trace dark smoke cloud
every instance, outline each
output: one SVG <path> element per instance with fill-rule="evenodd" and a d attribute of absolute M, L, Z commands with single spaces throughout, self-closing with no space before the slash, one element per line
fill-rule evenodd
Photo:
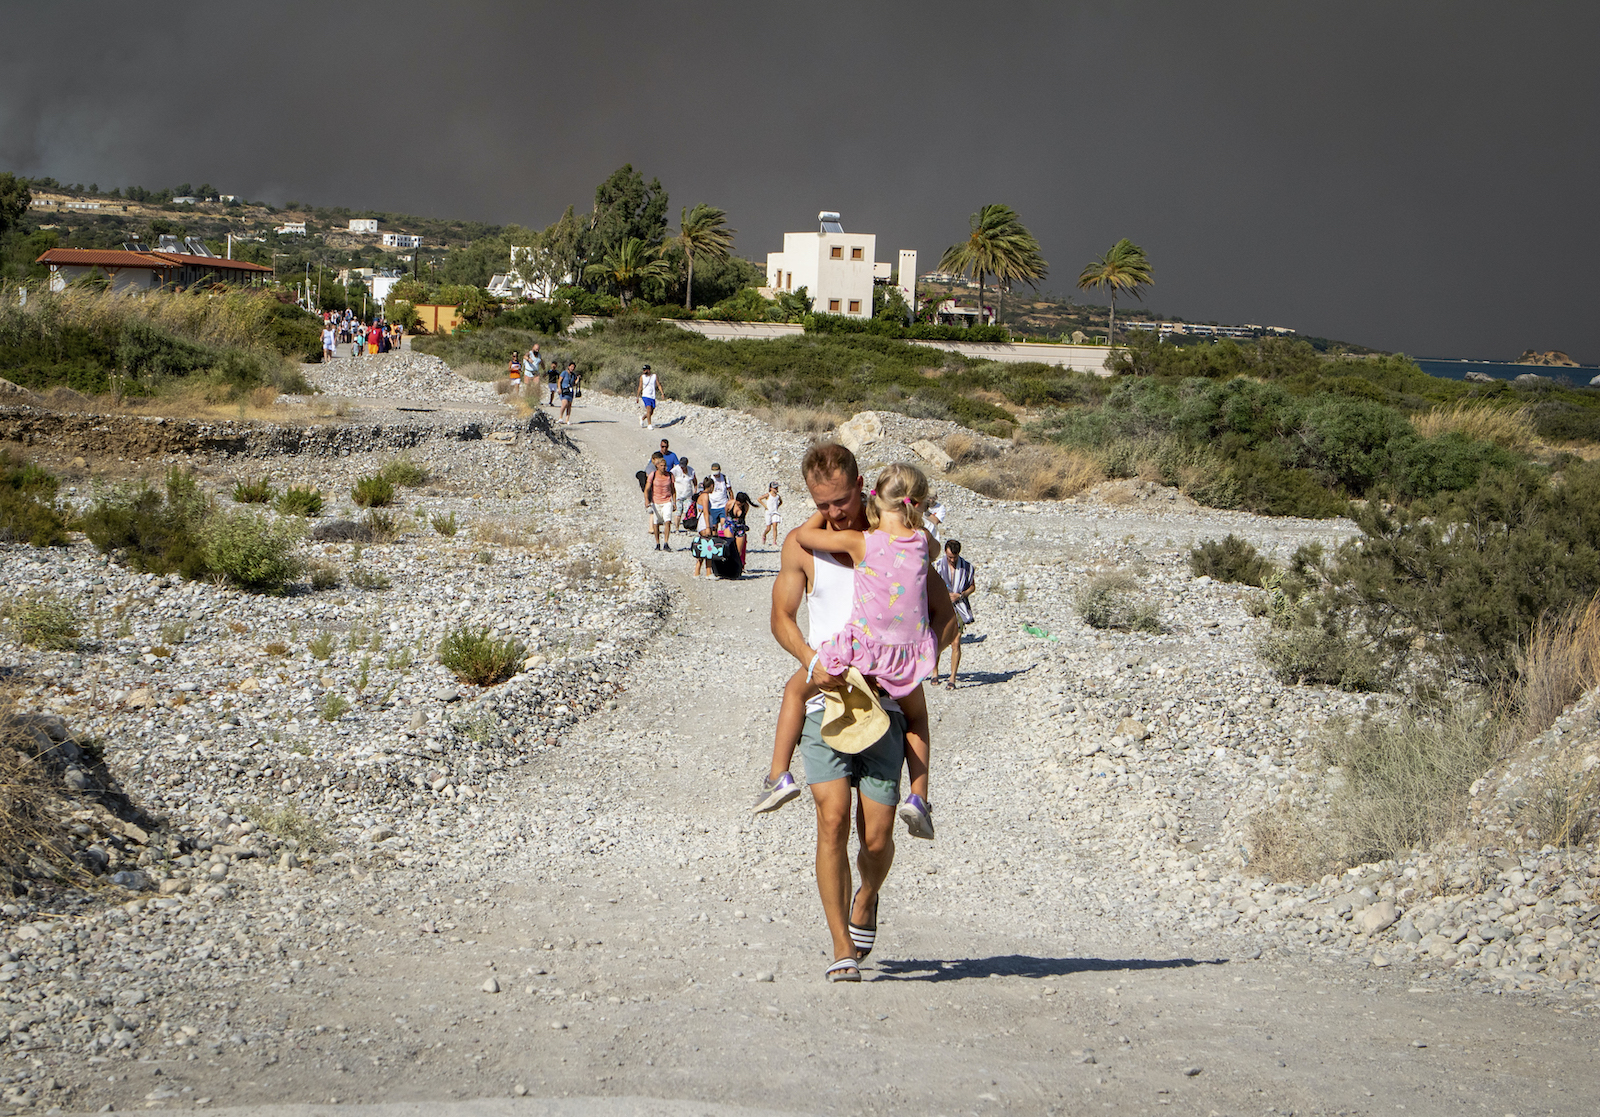
<path fill-rule="evenodd" d="M 425 4 L 393 0 L 379 4 L 194 5 L 61 2 L 4 6 L 5 65 L 0 67 L 0 168 L 104 185 L 210 183 L 242 195 L 540 225 L 592 200 L 593 185 L 624 161 L 663 181 L 676 207 L 706 200 L 729 209 L 741 252 L 759 259 L 823 207 L 842 210 L 847 228 L 877 232 L 881 255 L 915 246 L 926 271 L 981 203 L 1004 200 L 1022 212 L 1054 267 L 1047 288 L 1066 291 L 1085 262 L 1123 235 L 1145 246 L 1158 269 L 1152 307 L 1202 320 L 1267 322 L 1418 354 L 1511 357 L 1527 347 L 1560 349 L 1599 362 L 1596 178 L 1600 72 L 1588 56 L 1600 30 L 1600 9 L 1581 4 L 811 4 Z"/>

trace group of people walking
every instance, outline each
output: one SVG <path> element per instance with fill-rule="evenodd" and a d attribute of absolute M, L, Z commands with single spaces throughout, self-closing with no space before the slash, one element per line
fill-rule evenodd
<path fill-rule="evenodd" d="M 347 309 L 341 312 L 323 311 L 324 326 L 321 337 L 324 360 L 332 360 L 337 354 L 337 347 L 346 344 L 351 345 L 350 356 L 375 355 L 401 349 L 404 332 L 402 324 L 386 322 L 381 316 L 365 323 Z"/>
<path fill-rule="evenodd" d="M 575 360 L 568 360 L 563 367 L 558 359 L 546 360 L 540 352 L 539 344 L 535 343 L 525 352 L 511 350 L 508 363 L 508 375 L 511 391 L 526 396 L 548 393 L 547 405 L 558 408 L 558 422 L 562 425 L 570 425 L 573 402 L 582 395 L 582 375 Z"/>
<path fill-rule="evenodd" d="M 664 437 L 644 468 L 636 474 L 644 499 L 649 528 L 655 550 L 671 552 L 673 532 L 681 533 L 680 549 L 689 551 L 695 561 L 693 578 L 736 577 L 742 573 L 748 556 L 748 519 L 754 507 L 761 507 L 765 525 L 762 542 L 770 532 L 775 543 L 781 522 L 782 500 L 777 482 L 771 482 L 758 501 L 734 487 L 718 462 L 712 462 L 705 476 L 700 476 L 687 457 L 674 453 Z"/>

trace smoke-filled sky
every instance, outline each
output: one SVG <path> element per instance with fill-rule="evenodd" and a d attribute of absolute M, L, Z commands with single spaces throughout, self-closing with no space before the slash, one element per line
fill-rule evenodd
<path fill-rule="evenodd" d="M 437 2 L 219 4 L 59 1 L 0 5 L 0 170 L 110 186 L 206 183 L 246 196 L 544 226 L 571 203 L 586 210 L 598 182 L 624 162 L 663 182 L 674 208 L 706 201 L 728 210 L 740 253 L 762 261 L 786 230 L 812 229 L 818 209 L 841 210 L 845 229 L 877 233 L 880 259 L 912 246 L 926 272 L 985 202 L 1016 207 L 1052 265 L 1045 289 L 1069 292 L 1084 264 L 1124 235 L 1147 249 L 1157 277 L 1145 305 L 1195 320 L 1275 324 L 1417 355 L 1509 359 L 1527 348 L 1564 350 L 1585 363 L 1600 362 L 1600 232 L 1595 183 L 1600 164 L 1600 6 L 1582 3 L 1075 3 L 631 3 Z"/>

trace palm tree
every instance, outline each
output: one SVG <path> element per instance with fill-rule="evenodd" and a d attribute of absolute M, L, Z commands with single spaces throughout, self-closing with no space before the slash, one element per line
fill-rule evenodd
<path fill-rule="evenodd" d="M 1048 274 L 1048 264 L 1043 258 L 1037 241 L 1021 222 L 1016 212 L 1006 204 L 988 204 L 970 217 L 968 238 L 949 247 L 940 258 L 939 270 L 955 274 L 971 274 L 977 281 L 980 318 L 982 312 L 985 274 L 995 275 L 998 284 L 1021 280 L 1034 285 Z"/>
<path fill-rule="evenodd" d="M 1126 238 L 1121 238 L 1107 253 L 1091 262 L 1081 273 L 1077 284 L 1080 289 L 1104 288 L 1109 291 L 1111 304 L 1108 335 L 1111 345 L 1115 344 L 1114 323 L 1115 301 L 1118 290 L 1127 291 L 1142 300 L 1142 288 L 1153 284 L 1152 269 L 1144 250 Z"/>
<path fill-rule="evenodd" d="M 627 237 L 613 251 L 606 254 L 601 263 L 589 265 L 585 270 L 585 278 L 609 282 L 619 290 L 624 309 L 642 284 L 662 279 L 667 275 L 668 266 L 660 257 L 660 249 L 651 248 L 639 237 Z"/>
<path fill-rule="evenodd" d="M 685 308 L 691 308 L 693 271 L 696 254 L 711 260 L 727 260 L 731 254 L 735 230 L 727 228 L 725 210 L 702 203 L 691 209 L 682 209 L 679 233 L 675 239 L 683 251 L 687 261 Z"/>

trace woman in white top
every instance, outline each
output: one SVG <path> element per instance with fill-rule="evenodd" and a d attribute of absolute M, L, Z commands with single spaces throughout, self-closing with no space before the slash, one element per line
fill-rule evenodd
<path fill-rule="evenodd" d="M 657 404 L 659 385 L 657 375 L 653 373 L 649 364 L 643 366 L 639 382 L 638 397 L 644 408 L 639 424 L 647 429 L 653 429 L 653 414 Z"/>

